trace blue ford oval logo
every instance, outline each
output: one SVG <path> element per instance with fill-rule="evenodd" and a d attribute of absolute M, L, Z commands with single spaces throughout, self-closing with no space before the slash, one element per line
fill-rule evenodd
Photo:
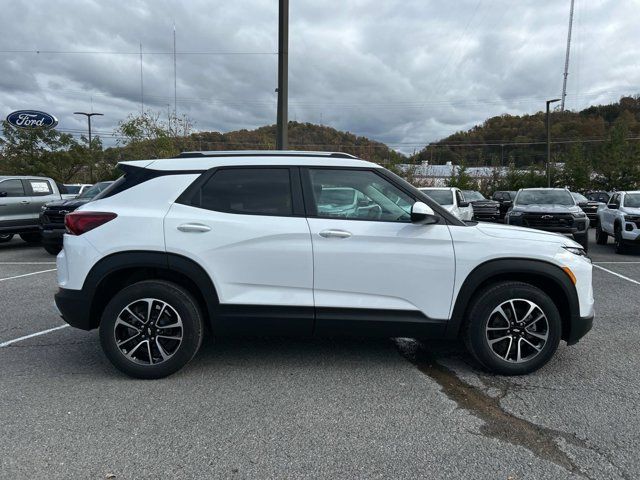
<path fill-rule="evenodd" d="M 54 127 L 58 124 L 58 120 L 53 116 L 45 112 L 33 110 L 20 110 L 10 113 L 6 118 L 8 123 L 16 127 L 30 129 L 40 128 L 49 129 Z"/>

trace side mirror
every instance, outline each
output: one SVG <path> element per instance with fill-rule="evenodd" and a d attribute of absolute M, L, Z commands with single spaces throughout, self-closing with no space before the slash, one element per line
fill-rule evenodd
<path fill-rule="evenodd" d="M 617 204 L 609 204 L 608 203 L 607 208 L 612 209 L 618 209 L 618 208 Z"/>
<path fill-rule="evenodd" d="M 436 216 L 432 208 L 426 204 L 418 201 L 412 205 L 411 212 L 411 222 L 418 224 L 434 224 L 439 222 L 439 217 Z"/>
<path fill-rule="evenodd" d="M 0 197 L 5 198 L 3 197 L 7 197 L 7 192 L 5 191 L 0 191 Z"/>
<path fill-rule="evenodd" d="M 460 202 L 458 206 L 461 208 L 465 208 L 469 206 L 470 204 L 470 202 L 463 201 L 465 202 Z"/>

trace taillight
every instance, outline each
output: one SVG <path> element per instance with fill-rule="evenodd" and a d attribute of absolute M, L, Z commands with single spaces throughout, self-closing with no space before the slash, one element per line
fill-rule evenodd
<path fill-rule="evenodd" d="M 65 225 L 68 233 L 75 235 L 81 235 L 110 221 L 117 217 L 117 214 L 108 212 L 101 212 L 81 211 L 69 213 L 65 217 Z"/>

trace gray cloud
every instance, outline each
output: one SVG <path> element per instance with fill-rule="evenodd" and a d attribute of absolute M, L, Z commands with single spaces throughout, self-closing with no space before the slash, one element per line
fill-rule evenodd
<path fill-rule="evenodd" d="M 352 0 L 321 2 L 291 1 L 290 54 L 290 118 L 328 125 L 384 141 L 405 152 L 501 113 L 532 113 L 542 109 L 546 98 L 560 95 L 569 1 L 459 0 L 455 2 L 415 0 L 396 1 Z M 64 129 L 84 129 L 84 120 L 71 115 L 74 110 L 91 108 L 106 114 L 96 121 L 95 129 L 108 135 L 121 119 L 140 110 L 140 65 L 137 53 L 141 42 L 145 53 L 143 63 L 145 106 L 161 113 L 173 107 L 172 30 L 176 24 L 179 52 L 261 52 L 265 55 L 204 55 L 182 54 L 178 56 L 178 110 L 195 120 L 197 129 L 226 131 L 241 128 L 252 128 L 275 122 L 277 46 L 277 0 L 247 0 L 238 2 L 178 1 L 47 2 L 8 2 L 3 6 L 1 50 L 129 52 L 130 54 L 0 53 L 0 115 L 21 108 L 39 108 L 57 115 Z M 617 99 L 620 95 L 640 93 L 640 64 L 635 57 L 640 34 L 636 24 L 638 3 L 631 0 L 577 0 L 567 105 L 570 110 Z"/>

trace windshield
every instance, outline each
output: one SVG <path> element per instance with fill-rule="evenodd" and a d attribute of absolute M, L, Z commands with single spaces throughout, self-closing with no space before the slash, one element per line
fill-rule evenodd
<path fill-rule="evenodd" d="M 65 185 L 66 193 L 76 195 L 80 192 L 81 186 L 77 185 Z"/>
<path fill-rule="evenodd" d="M 427 195 L 440 205 L 453 205 L 453 196 L 450 190 L 423 189 L 422 189 L 420 190 Z"/>
<path fill-rule="evenodd" d="M 589 201 L 586 197 L 580 194 L 575 192 L 571 192 L 571 194 L 576 202 L 579 203 L 585 203 Z"/>
<path fill-rule="evenodd" d="M 549 190 L 523 190 L 518 193 L 515 202 L 516 205 L 532 205 L 536 204 L 557 205 L 571 206 L 576 205 L 570 193 L 565 190 L 557 190 L 551 189 Z"/>
<path fill-rule="evenodd" d="M 341 206 L 345 206 L 352 205 L 355 200 L 356 191 L 354 189 L 344 188 L 323 188 L 318 201 L 318 204 L 322 205 Z"/>
<path fill-rule="evenodd" d="M 636 208 L 640 208 L 640 194 L 636 193 L 632 194 L 626 194 L 624 198 L 624 205 L 625 207 Z"/>
<path fill-rule="evenodd" d="M 477 191 L 465 190 L 463 192 L 464 197 L 466 201 L 472 201 L 485 200 L 486 198 L 479 192 Z"/>
<path fill-rule="evenodd" d="M 90 199 L 94 197 L 113 182 L 100 182 L 85 190 L 82 194 L 77 197 L 79 199 Z"/>

